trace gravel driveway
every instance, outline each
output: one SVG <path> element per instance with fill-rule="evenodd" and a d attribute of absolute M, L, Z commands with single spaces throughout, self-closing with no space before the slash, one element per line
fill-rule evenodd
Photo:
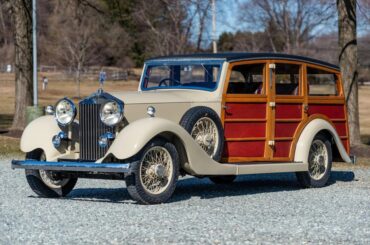
<path fill-rule="evenodd" d="M 370 168 L 348 170 L 344 169 L 335 169 L 329 186 L 321 189 L 300 189 L 297 185 L 294 174 L 253 175 L 238 177 L 237 182 L 228 186 L 216 186 L 206 179 L 185 178 L 181 180 L 170 203 L 153 206 L 145 206 L 136 204 L 130 200 L 123 181 L 92 180 L 80 179 L 75 189 L 66 199 L 49 199 L 37 198 L 28 187 L 22 170 L 10 170 L 10 160 L 1 160 L 0 165 L 0 244 L 33 244 L 37 243 L 58 244 L 90 243 L 99 244 L 105 243 L 112 244 L 128 243 L 133 244 L 161 244 L 165 243 L 188 244 L 238 244 L 243 243 L 262 244 L 307 244 L 370 244 Z"/>

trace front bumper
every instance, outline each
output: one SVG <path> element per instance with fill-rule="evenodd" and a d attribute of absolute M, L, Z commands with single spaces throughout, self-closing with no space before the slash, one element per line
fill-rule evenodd
<path fill-rule="evenodd" d="M 11 164 L 11 168 L 14 169 L 18 168 L 23 169 L 43 170 L 58 171 L 81 172 L 108 173 L 131 173 L 131 165 L 134 163 L 103 163 L 81 162 L 71 161 L 51 162 L 32 160 L 12 160 Z"/>

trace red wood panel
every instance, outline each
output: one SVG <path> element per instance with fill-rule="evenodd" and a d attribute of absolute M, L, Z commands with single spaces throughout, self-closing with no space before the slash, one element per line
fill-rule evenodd
<path fill-rule="evenodd" d="M 293 137 L 296 130 L 299 124 L 300 123 L 293 122 L 295 123 L 281 122 L 276 122 L 275 125 L 275 137 Z"/>
<path fill-rule="evenodd" d="M 224 157 L 263 157 L 264 153 L 265 141 L 249 141 L 247 142 L 225 142 L 224 153 Z"/>
<path fill-rule="evenodd" d="M 289 157 L 290 148 L 292 141 L 276 141 L 275 144 L 274 153 L 274 157 Z"/>
<path fill-rule="evenodd" d="M 323 105 L 309 104 L 308 115 L 318 114 L 322 114 L 326 116 L 331 119 L 343 119 L 345 118 L 344 109 L 344 105 Z"/>
<path fill-rule="evenodd" d="M 250 119 L 262 119 L 266 118 L 266 103 L 226 103 L 227 108 L 225 111 L 225 118 Z"/>
<path fill-rule="evenodd" d="M 349 152 L 348 145 L 347 144 L 348 140 L 346 139 L 342 139 L 342 143 L 347 152 Z"/>
<path fill-rule="evenodd" d="M 225 137 L 228 138 L 237 138 L 256 137 L 265 137 L 265 131 L 266 131 L 265 127 L 265 122 L 225 122 L 224 131 Z"/>
<path fill-rule="evenodd" d="M 277 119 L 298 119 L 302 118 L 302 104 L 300 103 L 296 103 L 298 104 L 276 104 L 276 108 L 275 117 Z"/>
<path fill-rule="evenodd" d="M 335 122 L 334 124 L 337 132 L 339 136 L 347 136 L 346 127 L 346 123 L 344 122 Z"/>

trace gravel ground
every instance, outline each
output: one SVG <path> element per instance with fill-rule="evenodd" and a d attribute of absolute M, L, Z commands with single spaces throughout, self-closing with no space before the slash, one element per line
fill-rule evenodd
<path fill-rule="evenodd" d="M 351 170 L 340 168 L 333 171 L 329 186 L 319 189 L 299 189 L 293 174 L 254 175 L 238 177 L 236 183 L 228 186 L 216 186 L 206 179 L 182 178 L 170 203 L 152 206 L 139 205 L 130 200 L 123 181 L 91 180 L 81 179 L 66 199 L 50 199 L 38 198 L 28 187 L 22 170 L 10 170 L 9 159 L 2 159 L 0 163 L 0 244 L 35 244 L 39 243 L 60 244 L 90 243 L 95 244 L 120 244 L 124 243 L 135 244 L 162 244 L 166 243 L 179 244 L 321 244 L 370 244 L 370 168 L 355 168 Z"/>

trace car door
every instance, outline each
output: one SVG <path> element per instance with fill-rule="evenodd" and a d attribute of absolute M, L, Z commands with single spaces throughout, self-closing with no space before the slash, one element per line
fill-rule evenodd
<path fill-rule="evenodd" d="M 241 162 L 264 161 L 270 158 L 270 154 L 266 152 L 268 129 L 266 125 L 268 114 L 267 100 L 268 101 L 266 81 L 266 61 L 243 61 L 230 64 L 227 75 L 223 97 L 223 107 L 222 116 L 224 127 L 225 142 L 223 156 L 223 162 Z"/>
<path fill-rule="evenodd" d="M 271 151 L 271 160 L 276 161 L 290 161 L 293 157 L 293 145 L 295 134 L 305 115 L 303 108 L 304 101 L 303 90 L 303 64 L 298 62 L 273 60 L 269 64 L 272 83 L 272 92 L 269 103 L 272 110 L 272 112 L 269 123 L 271 126 L 271 132 L 270 139 L 268 139 L 269 150 Z"/>

